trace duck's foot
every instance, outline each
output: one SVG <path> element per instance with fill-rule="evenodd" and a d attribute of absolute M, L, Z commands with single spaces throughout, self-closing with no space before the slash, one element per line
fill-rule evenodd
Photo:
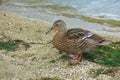
<path fill-rule="evenodd" d="M 72 64 L 76 64 L 79 63 L 79 60 L 70 60 L 71 65 Z"/>
<path fill-rule="evenodd" d="M 69 54 L 68 56 L 71 60 L 75 60 L 76 59 L 76 55 L 74 54 Z"/>

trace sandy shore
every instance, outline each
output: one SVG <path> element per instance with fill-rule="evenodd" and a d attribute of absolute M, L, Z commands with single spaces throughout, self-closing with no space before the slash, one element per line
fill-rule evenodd
<path fill-rule="evenodd" d="M 120 79 L 119 74 L 120 74 L 120 70 L 117 70 L 117 72 L 110 72 L 110 74 L 103 74 L 97 75 L 92 72 L 99 70 L 100 69 L 106 70 L 107 69 L 109 69 L 107 67 L 99 65 L 95 63 L 87 61 L 88 60 L 83 60 L 80 64 L 73 66 L 68 65 L 69 61 L 61 58 L 61 56 L 65 54 L 59 54 L 59 52 L 57 49 L 53 48 L 52 44 L 50 43 L 49 42 L 54 34 L 46 35 L 45 36 L 45 32 L 52 26 L 48 24 L 43 22 L 33 20 L 29 20 L 24 18 L 17 17 L 17 16 L 0 11 L 0 38 L 4 37 L 3 36 L 2 34 L 3 34 L 8 37 L 12 40 L 21 40 L 30 44 L 30 49 L 29 47 L 26 51 L 25 48 L 20 46 L 17 50 L 13 51 L 10 51 L 0 50 L 0 79 L 3 80 L 118 80 Z"/>

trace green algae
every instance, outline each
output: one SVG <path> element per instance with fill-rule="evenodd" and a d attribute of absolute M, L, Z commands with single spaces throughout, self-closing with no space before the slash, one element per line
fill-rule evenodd
<path fill-rule="evenodd" d="M 9 41 L 4 42 L 6 41 L 0 41 L 0 50 L 12 51 L 16 50 L 19 46 L 20 45 L 24 46 L 25 50 L 26 50 L 31 46 L 29 44 L 21 40 L 7 40 Z"/>
<path fill-rule="evenodd" d="M 11 42 L 2 42 L 4 41 L 0 42 L 0 50 L 12 51 L 16 49 L 17 45 L 15 43 Z"/>
<path fill-rule="evenodd" d="M 116 27 L 120 27 L 120 21 L 112 20 L 110 20 L 98 19 L 85 16 L 81 16 L 81 20 L 82 19 L 86 21 L 96 23 L 101 24 L 105 24 L 105 23 L 113 27 L 118 26 Z"/>
<path fill-rule="evenodd" d="M 63 16 L 71 18 L 75 18 L 79 15 L 70 14 L 66 13 L 62 13 Z"/>
<path fill-rule="evenodd" d="M 40 3 L 44 2 L 48 2 L 50 0 L 22 0 L 19 2 L 30 4 Z"/>
<path fill-rule="evenodd" d="M 118 66 L 120 66 L 120 42 L 115 42 L 113 43 L 109 44 L 111 45 L 105 46 L 101 46 L 95 49 L 93 52 L 89 53 L 85 53 L 84 56 L 86 60 L 87 58 L 87 60 L 95 62 L 101 64 L 108 66 L 115 66 L 113 67 Z"/>
<path fill-rule="evenodd" d="M 42 60 L 47 59 L 47 56 L 42 56 L 41 58 Z"/>
<path fill-rule="evenodd" d="M 96 23 L 101 24 L 107 24 L 111 26 L 112 27 L 120 27 L 120 21 L 112 20 L 98 19 L 89 17 L 82 15 L 78 14 L 74 14 L 62 13 L 63 16 L 71 18 L 79 18 L 84 20 L 84 21 Z M 103 18 L 105 17 L 101 16 L 99 16 Z"/>
<path fill-rule="evenodd" d="M 55 60 L 50 60 L 49 63 L 55 63 L 57 61 Z"/>
<path fill-rule="evenodd" d="M 76 9 L 70 6 L 64 6 L 57 4 L 53 4 L 55 5 L 42 5 L 39 7 L 43 8 L 54 9 L 52 10 L 61 11 L 70 10 L 74 10 Z"/>
<path fill-rule="evenodd" d="M 43 77 L 39 80 L 62 80 L 56 77 L 51 78 L 49 77 Z"/>
<path fill-rule="evenodd" d="M 96 16 L 100 18 L 105 18 L 105 16 Z"/>
<path fill-rule="evenodd" d="M 76 9 L 70 6 L 65 6 L 57 4 L 51 5 L 48 4 L 44 5 L 39 5 L 27 6 L 26 7 L 38 8 L 42 8 L 54 10 L 59 12 L 68 10 L 72 10 L 75 11 Z"/>

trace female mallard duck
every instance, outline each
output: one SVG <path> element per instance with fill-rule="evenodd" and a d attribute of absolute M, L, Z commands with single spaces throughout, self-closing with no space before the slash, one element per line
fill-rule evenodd
<path fill-rule="evenodd" d="M 99 45 L 100 44 L 104 42 L 105 40 L 101 37 L 95 34 L 90 32 L 91 31 L 84 30 L 80 28 L 75 28 L 67 30 L 66 24 L 65 22 L 61 20 L 57 20 L 56 23 L 55 21 L 52 27 L 46 34 L 50 33 L 52 30 L 57 31 L 56 35 L 54 37 L 52 42 L 53 42 L 54 47 L 60 50 L 68 53 L 72 53 L 74 55 L 72 55 L 74 59 L 73 62 L 80 62 L 82 59 L 82 53 L 87 52 L 93 49 Z"/>

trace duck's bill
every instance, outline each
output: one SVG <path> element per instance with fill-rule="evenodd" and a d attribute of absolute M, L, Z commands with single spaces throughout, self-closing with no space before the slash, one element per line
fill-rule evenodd
<path fill-rule="evenodd" d="M 52 31 L 52 28 L 51 28 L 45 33 L 48 34 Z"/>

